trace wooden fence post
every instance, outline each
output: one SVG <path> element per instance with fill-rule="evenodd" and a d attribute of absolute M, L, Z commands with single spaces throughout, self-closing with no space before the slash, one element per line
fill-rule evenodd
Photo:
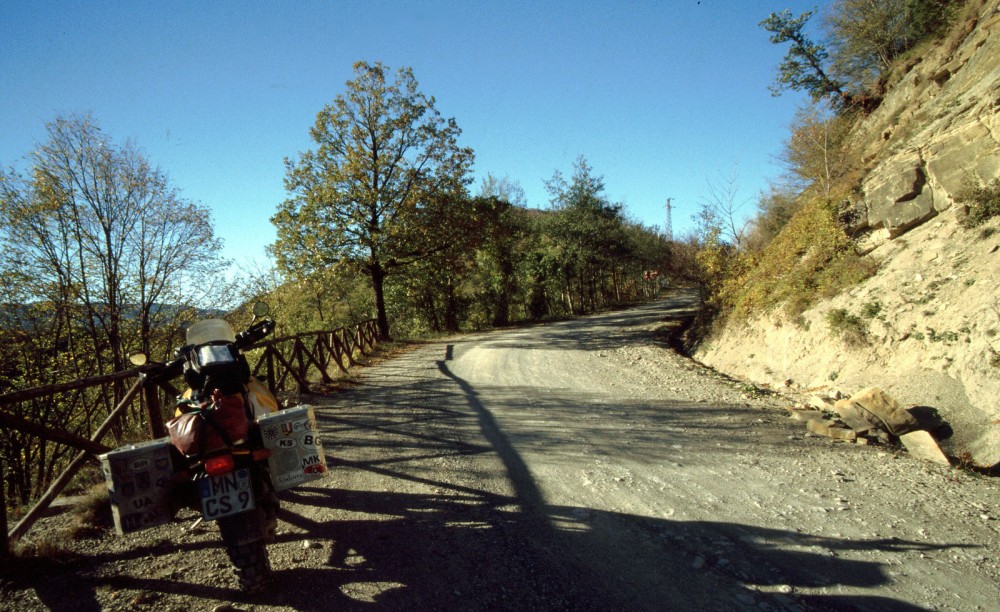
<path fill-rule="evenodd" d="M 68 485 L 72 478 L 79 469 L 92 455 L 91 451 L 83 450 L 75 457 L 59 477 L 52 483 L 48 489 L 14 527 L 8 535 L 9 541 L 17 541 L 37 520 L 61 491 Z M 91 442 L 99 443 L 112 426 L 118 423 L 122 415 L 141 390 L 141 381 L 137 380 L 119 404 L 91 436 Z"/>
<path fill-rule="evenodd" d="M 306 376 L 308 365 L 305 360 L 304 351 L 304 346 L 300 336 L 295 337 L 293 345 L 293 353 L 289 365 L 297 363 L 297 375 L 298 389 L 299 393 L 308 393 L 309 389 Z"/>
<path fill-rule="evenodd" d="M 5 491 L 7 484 L 2 455 L 0 458 L 0 558 L 5 560 L 10 557 L 11 551 L 8 533 L 7 508 L 5 498 Z"/>
<path fill-rule="evenodd" d="M 272 347 L 269 346 L 265 351 L 267 384 L 269 390 L 272 394 L 276 394 L 277 390 L 274 367 L 274 361 L 272 351 Z"/>
<path fill-rule="evenodd" d="M 152 439 L 158 439 L 167 436 L 167 433 L 163 417 L 159 390 L 158 386 L 149 381 L 144 374 L 141 376 L 143 384 L 143 402 L 146 409 L 148 425 L 148 432 Z"/>

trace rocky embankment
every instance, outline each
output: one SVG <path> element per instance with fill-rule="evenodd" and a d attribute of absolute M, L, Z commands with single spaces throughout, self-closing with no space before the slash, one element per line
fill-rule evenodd
<path fill-rule="evenodd" d="M 965 458 L 982 468 L 1000 464 L 1000 327 L 1000 218 L 970 230 L 960 223 L 967 210 L 957 200 L 971 184 L 987 184 L 1000 176 L 1000 0 L 971 2 L 951 33 L 941 44 L 925 49 L 902 66 L 881 106 L 856 127 L 853 137 L 864 151 L 863 160 L 868 169 L 852 205 L 857 214 L 852 230 L 858 238 L 859 250 L 878 264 L 878 273 L 846 294 L 819 302 L 793 322 L 777 313 L 753 321 L 732 322 L 700 347 L 694 356 L 709 366 L 759 384 L 795 390 L 829 390 L 851 395 L 867 387 L 881 387 L 903 404 L 935 409 L 951 427 L 952 435 L 939 441 L 952 458 Z M 831 311 L 849 315 L 853 330 L 831 324 Z"/>

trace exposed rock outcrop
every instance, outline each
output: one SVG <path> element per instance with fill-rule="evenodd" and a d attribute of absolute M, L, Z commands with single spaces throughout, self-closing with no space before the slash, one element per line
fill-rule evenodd
<path fill-rule="evenodd" d="M 853 204 L 860 251 L 881 264 L 877 274 L 845 294 L 817 303 L 793 323 L 777 312 L 750 322 L 735 322 L 702 344 L 694 356 L 708 365 L 761 384 L 783 387 L 789 378 L 801 388 L 832 386 L 851 392 L 877 385 L 905 404 L 934 407 L 951 425 L 955 433 L 941 444 L 951 457 L 968 457 L 984 468 L 1000 463 L 1000 218 L 972 231 L 959 224 L 964 208 L 956 205 L 957 196 L 975 179 L 986 183 L 1000 175 L 1000 0 L 973 1 L 949 38 L 908 63 L 879 108 L 856 127 L 854 134 L 869 170 L 862 180 L 862 192 Z M 831 332 L 826 314 L 833 309 L 843 309 L 862 317 L 864 344 L 849 347 Z"/>
<path fill-rule="evenodd" d="M 972 180 L 988 181 L 1000 175 L 1000 39 L 996 32 L 1000 24 L 998 2 L 994 1 L 973 4 L 963 23 L 943 44 L 926 49 L 923 56 L 905 65 L 906 72 L 885 98 L 882 105 L 857 127 L 853 138 L 870 144 L 864 148 L 864 158 L 874 162 L 862 183 L 865 215 L 862 222 L 870 229 L 886 229 L 890 237 L 896 237 L 950 208 L 956 197 Z"/>

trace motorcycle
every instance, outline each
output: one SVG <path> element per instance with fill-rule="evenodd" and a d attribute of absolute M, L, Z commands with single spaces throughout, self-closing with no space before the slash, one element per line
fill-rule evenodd
<path fill-rule="evenodd" d="M 178 400 L 174 418 L 167 422 L 174 473 L 169 483 L 170 510 L 174 515 L 182 506 L 200 510 L 202 520 L 216 522 L 241 590 L 253 592 L 261 589 L 269 579 L 271 570 L 266 545 L 274 540 L 279 503 L 268 465 L 272 451 L 265 447 L 258 420 L 277 411 L 278 403 L 266 387 L 253 377 L 242 350 L 264 338 L 274 330 L 275 322 L 269 318 L 262 318 L 237 335 L 223 319 L 209 319 L 193 324 L 186 332 L 186 344 L 175 351 L 175 359 L 146 373 L 158 380 L 169 380 L 182 374 L 188 388 Z M 259 304 L 254 306 L 254 319 L 268 316 L 267 305 Z M 144 365 L 146 356 L 139 354 L 132 357 L 133 364 Z"/>

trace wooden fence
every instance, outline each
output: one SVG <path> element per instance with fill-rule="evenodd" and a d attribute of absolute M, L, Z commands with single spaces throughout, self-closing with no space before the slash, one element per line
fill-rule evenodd
<path fill-rule="evenodd" d="M 130 408 L 141 407 L 136 412 L 145 422 L 147 433 L 152 440 L 166 436 L 164 405 L 172 412 L 172 400 L 180 394 L 170 381 L 175 375 L 166 376 L 158 366 L 152 365 L 113 374 L 61 384 L 12 392 L 0 396 L 0 426 L 19 431 L 41 438 L 77 452 L 60 474 L 15 526 L 8 531 L 5 494 L 6 481 L 0 480 L 0 556 L 9 556 L 11 543 L 23 536 L 42 515 L 83 465 L 97 455 L 113 450 L 101 442 L 106 434 L 119 424 Z M 273 394 L 293 386 L 297 392 L 308 392 L 310 377 L 317 375 L 322 383 L 332 382 L 332 373 L 340 372 L 347 373 L 358 354 L 367 355 L 377 344 L 377 325 L 373 319 L 331 331 L 313 332 L 260 342 L 244 350 L 250 363 L 253 374 L 268 386 Z M 38 423 L 34 423 L 10 413 L 7 407 L 24 402 L 53 400 L 59 394 L 82 392 L 92 388 L 113 385 L 123 386 L 128 381 L 133 381 L 122 398 L 99 426 L 86 436 L 55 429 Z M 91 424 L 86 423 L 85 430 L 91 430 Z M 0 462 L 0 476 L 4 468 Z"/>

